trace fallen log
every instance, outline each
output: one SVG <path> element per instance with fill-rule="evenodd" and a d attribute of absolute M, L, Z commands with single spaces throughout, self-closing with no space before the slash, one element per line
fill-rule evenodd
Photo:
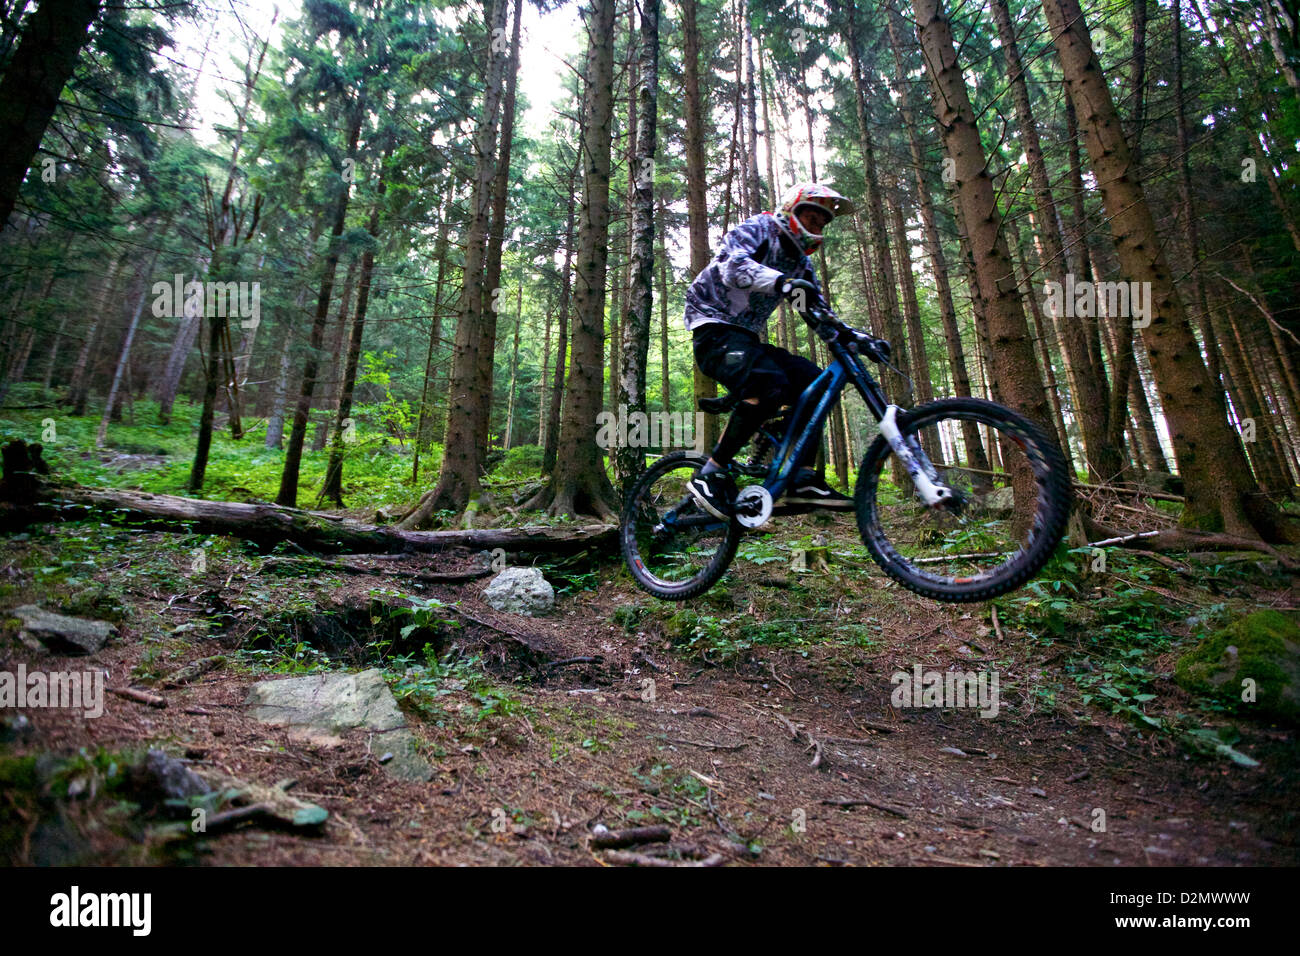
<path fill-rule="evenodd" d="M 5 446 L 4 462 L 16 465 L 0 479 L 0 532 L 15 532 L 39 521 L 61 521 L 111 517 L 144 529 L 231 535 L 268 547 L 286 540 L 317 553 L 347 554 L 416 552 L 435 553 L 458 549 L 570 554 L 593 548 L 612 552 L 617 549 L 615 525 L 594 525 L 564 528 L 537 526 L 517 528 L 440 531 L 410 531 L 365 524 L 346 517 L 265 503 L 221 502 L 126 490 L 90 488 L 46 479 L 40 446 L 11 441 Z"/>
<path fill-rule="evenodd" d="M 1176 528 L 1121 536 L 1090 543 L 1089 547 L 1117 546 L 1140 551 L 1237 551 L 1248 550 L 1261 552 L 1277 560 L 1282 568 L 1290 572 L 1300 572 L 1300 562 L 1280 551 L 1276 547 L 1258 539 L 1249 539 L 1225 533 L 1201 532 L 1185 529 Z"/>

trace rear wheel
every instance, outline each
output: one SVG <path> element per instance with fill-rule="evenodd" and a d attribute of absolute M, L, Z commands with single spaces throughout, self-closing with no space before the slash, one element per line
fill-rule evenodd
<path fill-rule="evenodd" d="M 683 600 L 702 594 L 725 573 L 735 555 L 742 530 L 735 520 L 721 521 L 699 507 L 686 489 L 686 484 L 706 461 L 705 456 L 689 452 L 674 452 L 657 461 L 635 482 L 621 517 L 620 544 L 624 559 L 638 585 L 657 597 L 670 600 Z"/>
<path fill-rule="evenodd" d="M 918 594 L 941 601 L 970 602 L 986 600 L 1019 588 L 1037 573 L 1049 559 L 1065 530 L 1071 498 L 1069 468 L 1055 444 L 1038 428 L 1014 412 L 992 402 L 968 397 L 931 402 L 896 417 L 901 437 L 927 452 L 937 478 L 955 492 L 952 499 L 930 509 L 921 503 L 909 478 L 896 485 L 885 466 L 894 453 L 883 437 L 878 437 L 865 454 L 858 479 L 855 502 L 861 536 L 872 556 L 891 578 Z M 981 440 L 968 446 L 972 433 Z"/>

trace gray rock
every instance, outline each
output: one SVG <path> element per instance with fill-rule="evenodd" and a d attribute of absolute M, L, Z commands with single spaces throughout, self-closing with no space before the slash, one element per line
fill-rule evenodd
<path fill-rule="evenodd" d="M 156 798 L 182 800 L 195 796 L 201 796 L 210 792 L 212 788 L 183 762 L 178 759 L 167 756 L 161 749 L 150 749 L 141 763 L 129 769 L 130 778 L 137 787 L 153 794 Z"/>
<path fill-rule="evenodd" d="M 376 732 L 371 751 L 377 754 L 393 754 L 392 759 L 383 762 L 384 770 L 399 779 L 427 781 L 434 775 L 428 763 L 417 751 L 418 741 L 407 727 L 405 718 L 379 670 L 371 669 L 358 674 L 326 673 L 304 677 L 260 682 L 253 686 L 245 702 L 254 718 L 267 723 L 317 734 L 336 734 L 356 727 Z"/>
<path fill-rule="evenodd" d="M 1010 486 L 1003 486 L 975 499 L 982 508 L 991 514 L 1003 516 L 1011 514 L 1014 509 L 1014 489 Z"/>
<path fill-rule="evenodd" d="M 253 686 L 245 703 L 252 708 L 251 716 L 264 722 L 282 726 L 311 728 L 335 733 L 354 728 L 388 731 L 406 727 L 406 722 L 379 670 L 371 669 L 357 674 L 325 673 L 296 678 L 261 682 Z"/>
<path fill-rule="evenodd" d="M 70 617 L 46 611 L 35 605 L 25 605 L 11 610 L 9 614 L 22 620 L 23 626 L 18 638 L 28 644 L 31 638 L 37 638 L 44 647 L 56 653 L 81 655 L 97 653 L 117 631 L 114 626 L 106 622 Z"/>
<path fill-rule="evenodd" d="M 554 606 L 554 590 L 539 570 L 532 568 L 511 567 L 506 569 L 492 579 L 483 593 L 484 600 L 496 610 L 528 616 L 534 616 L 546 613 Z"/>

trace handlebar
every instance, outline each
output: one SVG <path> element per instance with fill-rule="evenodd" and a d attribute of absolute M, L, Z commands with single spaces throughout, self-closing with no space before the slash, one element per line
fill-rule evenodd
<path fill-rule="evenodd" d="M 829 307 L 824 309 L 815 307 L 801 312 L 801 316 L 814 332 L 827 343 L 838 342 L 846 347 L 852 354 L 859 354 L 879 364 L 888 364 L 892 354 L 892 349 L 888 341 L 847 325 L 841 321 Z"/>

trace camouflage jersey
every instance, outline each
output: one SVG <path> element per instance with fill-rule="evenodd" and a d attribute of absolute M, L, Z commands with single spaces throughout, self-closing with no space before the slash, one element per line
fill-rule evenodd
<path fill-rule="evenodd" d="M 794 244 L 786 237 L 772 213 L 761 213 L 738 224 L 724 237 L 721 252 L 695 279 L 686 294 L 685 323 L 688 332 L 708 323 L 725 323 L 739 326 L 760 335 L 770 316 L 781 300 L 780 287 L 783 278 L 804 278 L 820 288 L 816 274 L 809 257 L 795 250 Z"/>

